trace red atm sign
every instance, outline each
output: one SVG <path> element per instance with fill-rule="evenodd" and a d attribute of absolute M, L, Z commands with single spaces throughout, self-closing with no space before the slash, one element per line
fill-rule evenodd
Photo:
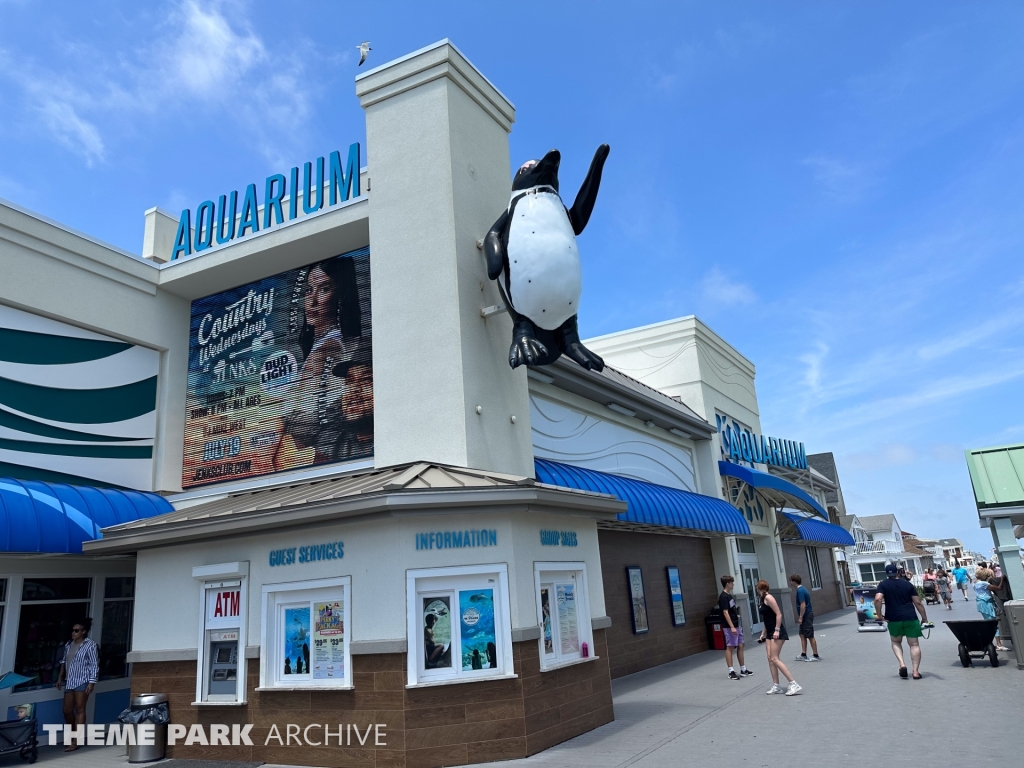
<path fill-rule="evenodd" d="M 233 589 L 210 590 L 207 595 L 207 620 L 215 622 L 240 617 L 241 592 L 239 588 Z"/>

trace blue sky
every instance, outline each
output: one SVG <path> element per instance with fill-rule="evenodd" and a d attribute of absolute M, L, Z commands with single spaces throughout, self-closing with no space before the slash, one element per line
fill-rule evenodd
<path fill-rule="evenodd" d="M 836 453 L 849 509 L 860 514 L 896 513 L 904 528 L 924 536 L 955 536 L 988 553 L 989 533 L 978 529 L 962 449 L 1018 441 L 1024 437 L 1024 277 L 1021 266 L 1024 219 L 1024 9 L 1019 3 L 695 3 L 567 4 L 264 2 L 194 0 L 160 3 L 0 0 L 0 195 L 130 251 L 140 251 L 144 210 L 156 204 L 174 212 L 364 138 L 363 116 L 354 93 L 358 42 L 372 40 L 372 66 L 448 36 L 515 104 L 519 115 L 510 140 L 513 165 L 555 146 L 563 151 L 562 187 L 572 194 L 599 142 L 612 144 L 599 204 L 581 243 L 585 281 L 582 331 L 594 335 L 694 313 L 755 362 L 763 430 Z"/>

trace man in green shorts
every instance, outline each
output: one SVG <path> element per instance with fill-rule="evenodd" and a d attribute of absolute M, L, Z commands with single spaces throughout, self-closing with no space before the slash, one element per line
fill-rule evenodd
<path fill-rule="evenodd" d="M 899 663 L 899 676 L 905 680 L 909 675 L 904 660 L 902 644 L 903 637 L 907 638 L 913 669 L 912 679 L 918 680 L 922 677 L 919 670 L 922 655 L 919 640 L 922 636 L 921 621 L 927 622 L 926 609 L 913 584 L 899 577 L 898 569 L 895 564 L 888 564 L 885 568 L 887 578 L 878 584 L 874 600 L 876 615 L 882 616 L 882 603 L 885 602 L 885 618 L 887 622 L 893 651 Z M 921 620 L 916 619 L 915 609 L 920 614 Z"/>

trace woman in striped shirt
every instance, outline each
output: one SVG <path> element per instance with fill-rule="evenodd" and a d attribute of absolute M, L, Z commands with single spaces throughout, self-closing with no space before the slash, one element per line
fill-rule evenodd
<path fill-rule="evenodd" d="M 87 636 L 92 624 L 92 618 L 86 618 L 72 625 L 72 639 L 66 644 L 60 666 L 56 686 L 64 689 L 63 714 L 68 725 L 84 725 L 86 721 L 86 708 L 88 700 L 98 679 L 98 646 Z M 78 744 L 65 747 L 65 751 L 73 751 L 79 748 Z"/>

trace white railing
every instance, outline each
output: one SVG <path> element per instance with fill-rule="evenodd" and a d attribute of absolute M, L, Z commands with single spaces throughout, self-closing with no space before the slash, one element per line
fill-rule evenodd
<path fill-rule="evenodd" d="M 857 542 L 855 546 L 855 554 L 880 553 L 904 553 L 903 543 L 889 540 L 875 540 L 877 541 Z"/>

